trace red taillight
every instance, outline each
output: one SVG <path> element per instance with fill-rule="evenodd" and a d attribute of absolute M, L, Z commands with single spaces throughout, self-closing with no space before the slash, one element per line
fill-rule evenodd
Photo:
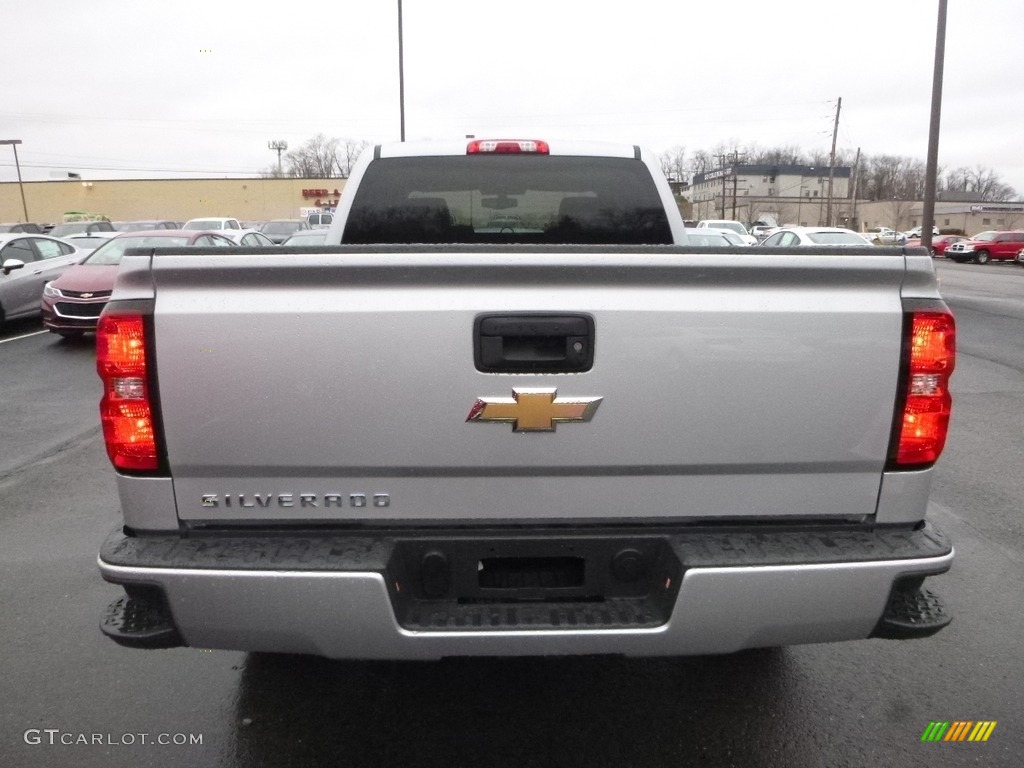
<path fill-rule="evenodd" d="M 955 363 L 955 321 L 949 312 L 913 312 L 911 319 L 907 385 L 895 461 L 901 467 L 934 463 L 939 457 L 945 444 L 951 410 L 949 382 Z"/>
<path fill-rule="evenodd" d="M 500 140 L 473 140 L 467 146 L 467 154 L 549 154 L 549 146 L 547 142 L 539 140 L 518 140 L 502 139 Z"/>
<path fill-rule="evenodd" d="M 124 314 L 104 312 L 97 327 L 97 370 L 103 382 L 104 392 L 100 404 L 101 419 L 108 456 L 116 468 L 130 470 L 156 470 L 159 465 L 146 366 L 145 329 L 142 315 L 135 313 Z"/>

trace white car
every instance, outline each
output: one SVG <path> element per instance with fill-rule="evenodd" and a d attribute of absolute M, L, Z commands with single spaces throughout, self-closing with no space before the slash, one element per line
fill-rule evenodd
<path fill-rule="evenodd" d="M 708 227 L 700 230 L 701 234 L 705 231 L 712 232 L 716 232 L 726 238 L 730 245 L 749 247 L 751 244 L 735 231 L 728 229 L 718 229 Z"/>
<path fill-rule="evenodd" d="M 904 244 L 907 239 L 906 235 L 887 227 L 875 227 L 859 234 L 873 243 L 880 244 Z"/>
<path fill-rule="evenodd" d="M 216 217 L 206 217 L 202 218 L 191 219 L 182 226 L 182 230 L 241 230 L 243 228 L 238 220 L 234 218 Z"/>
<path fill-rule="evenodd" d="M 687 237 L 687 244 L 691 246 L 706 247 L 729 247 L 733 245 L 722 232 L 716 229 L 706 228 L 685 228 L 684 231 Z"/>
<path fill-rule="evenodd" d="M 923 230 L 923 226 L 916 226 L 907 231 L 902 233 L 906 239 L 919 238 L 922 236 Z M 932 231 L 932 236 L 938 236 L 940 232 L 937 226 L 933 226 Z"/>
<path fill-rule="evenodd" d="M 776 230 L 759 244 L 764 247 L 778 247 L 823 246 L 836 245 L 858 247 L 864 247 L 874 245 L 864 235 L 848 229 L 831 227 L 785 227 Z"/>
<path fill-rule="evenodd" d="M 757 245 L 757 238 L 749 234 L 745 227 L 741 222 L 734 220 L 700 220 L 697 225 L 697 229 L 709 228 L 719 230 L 729 230 L 734 232 L 742 238 L 747 245 Z"/>

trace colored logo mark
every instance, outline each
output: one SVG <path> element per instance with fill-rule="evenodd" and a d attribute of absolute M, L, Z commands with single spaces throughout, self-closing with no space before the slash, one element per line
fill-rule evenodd
<path fill-rule="evenodd" d="M 998 722 L 996 721 L 930 721 L 921 737 L 921 742 L 961 742 L 965 741 L 976 742 L 987 742 Z"/>

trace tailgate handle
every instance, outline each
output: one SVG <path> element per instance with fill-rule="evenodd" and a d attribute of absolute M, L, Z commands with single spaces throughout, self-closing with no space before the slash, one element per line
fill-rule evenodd
<path fill-rule="evenodd" d="M 588 315 L 564 315 L 529 314 L 525 315 L 485 315 L 477 317 L 474 326 L 474 357 L 477 371 L 493 373 L 571 373 L 587 371 L 592 367 L 594 352 L 594 319 Z"/>

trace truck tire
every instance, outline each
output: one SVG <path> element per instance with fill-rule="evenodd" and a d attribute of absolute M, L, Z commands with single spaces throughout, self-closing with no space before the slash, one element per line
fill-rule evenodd
<path fill-rule="evenodd" d="M 990 256 L 989 252 L 984 250 L 979 250 L 976 254 L 974 259 L 976 263 L 981 264 L 986 264 L 990 261 Z"/>

